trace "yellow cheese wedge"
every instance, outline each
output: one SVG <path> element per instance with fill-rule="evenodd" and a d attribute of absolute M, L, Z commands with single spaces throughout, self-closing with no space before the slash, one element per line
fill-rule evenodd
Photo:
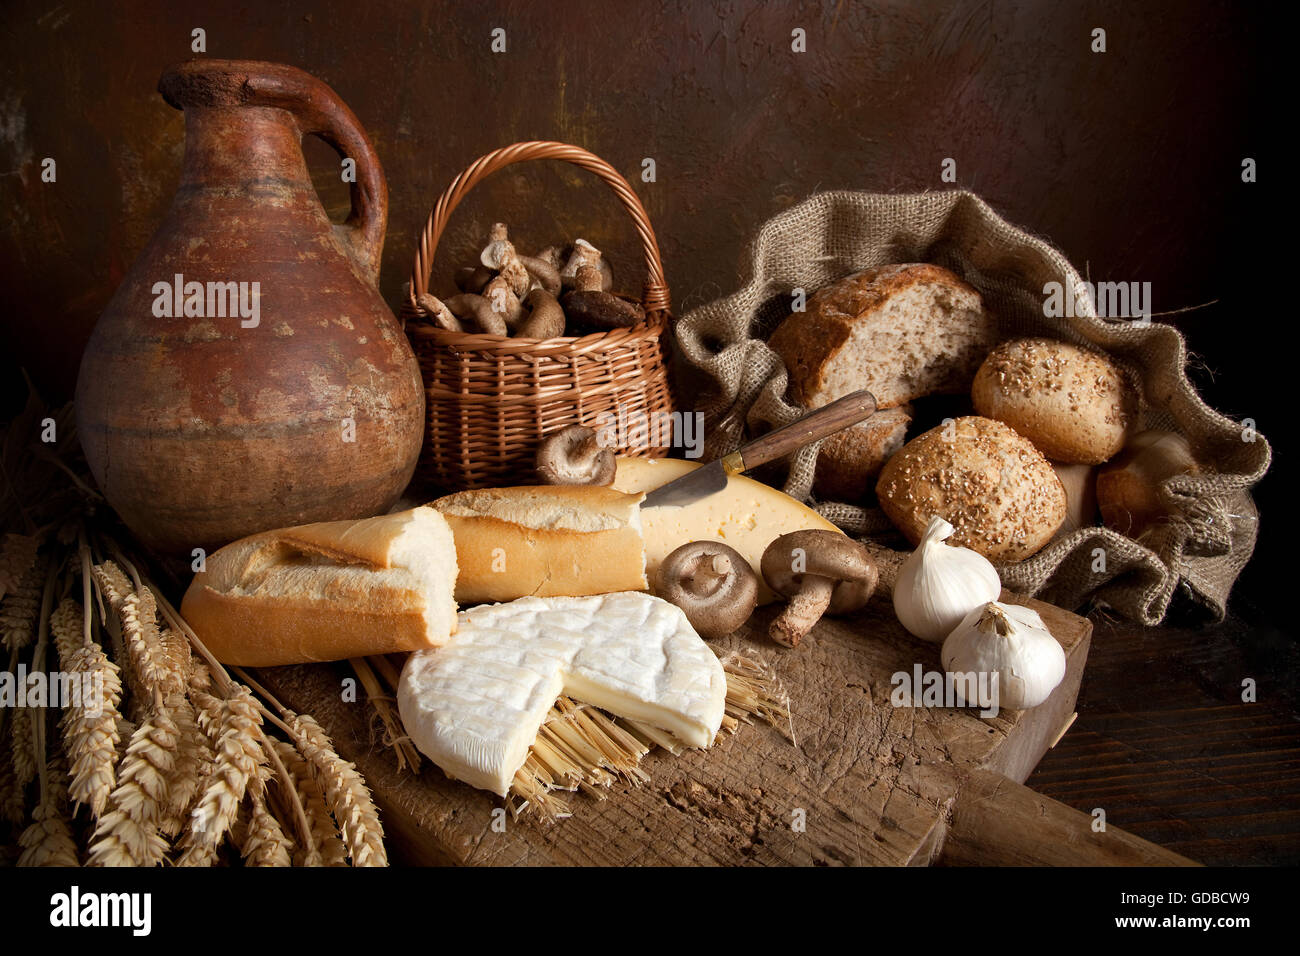
<path fill-rule="evenodd" d="M 700 539 L 724 542 L 745 557 L 758 575 L 762 555 L 768 544 L 782 534 L 803 529 L 839 530 L 811 509 L 776 489 L 742 475 L 731 476 L 725 490 L 686 506 L 644 509 L 641 514 L 646 553 L 646 574 L 654 590 L 658 568 L 667 555 L 684 543 Z M 676 459 L 656 459 L 618 457 L 614 488 L 627 493 L 648 492 L 699 467 L 699 463 Z M 760 582 L 759 602 L 766 603 L 775 600 L 775 596 Z"/>

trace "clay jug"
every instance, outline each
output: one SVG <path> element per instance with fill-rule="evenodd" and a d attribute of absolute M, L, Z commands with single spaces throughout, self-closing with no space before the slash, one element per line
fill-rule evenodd
<path fill-rule="evenodd" d="M 394 503 L 412 475 L 421 445 L 424 397 L 418 364 L 400 326 L 377 290 L 378 272 L 387 219 L 387 186 L 377 156 L 355 116 L 328 86 L 294 67 L 249 61 L 199 60 L 172 67 L 160 78 L 159 92 L 185 115 L 185 151 L 181 183 L 166 218 L 131 268 L 93 331 L 81 364 L 76 397 L 78 430 L 88 463 L 107 500 L 142 541 L 162 553 L 188 553 L 273 527 L 381 514 Z M 350 215 L 342 226 L 330 223 L 309 177 L 301 145 L 305 135 L 319 136 L 355 165 Z"/>

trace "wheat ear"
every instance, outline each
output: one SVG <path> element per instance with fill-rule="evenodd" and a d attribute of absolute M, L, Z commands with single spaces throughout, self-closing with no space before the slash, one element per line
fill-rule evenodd
<path fill-rule="evenodd" d="M 207 737 L 198 726 L 193 705 L 183 694 L 176 694 L 167 701 L 167 706 L 175 724 L 178 736 L 172 768 L 167 776 L 167 802 L 160 815 L 159 828 L 165 837 L 174 838 L 184 829 L 188 811 L 200 787 L 202 781 L 209 771 L 213 756 Z"/>
<path fill-rule="evenodd" d="M 235 685 L 229 698 L 219 701 L 214 708 L 200 703 L 200 720 L 213 742 L 214 760 L 197 804 L 191 814 L 185 842 L 187 847 L 178 865 L 202 865 L 202 861 L 209 860 L 236 818 L 241 802 L 249 788 L 261 790 L 259 770 L 266 760 L 260 736 L 261 717 L 251 693 L 246 687 Z"/>
<path fill-rule="evenodd" d="M 68 792 L 64 784 L 65 770 L 54 761 L 50 761 L 43 776 L 42 798 L 32 813 L 32 823 L 19 835 L 18 842 L 22 850 L 17 866 L 78 866 L 77 847 L 72 835 L 67 814 Z"/>
<path fill-rule="evenodd" d="M 168 804 L 167 782 L 173 768 L 179 732 L 160 695 L 156 693 L 152 714 L 134 731 L 119 769 L 118 782 L 109 799 L 108 812 L 99 819 L 90 850 L 89 864 L 97 866 L 154 866 L 163 862 L 168 845 L 159 830 L 162 808 Z"/>
<path fill-rule="evenodd" d="M 0 735 L 0 743 L 4 744 L 0 751 L 0 822 L 7 822 L 16 827 L 22 825 L 26 819 L 26 797 L 24 788 L 18 786 L 13 772 L 11 756 L 7 751 L 10 745 L 10 741 L 7 735 Z"/>
<path fill-rule="evenodd" d="M 290 722 L 296 745 L 313 770 L 331 811 L 338 823 L 354 866 L 387 866 L 387 860 L 380 821 L 369 791 L 354 764 L 344 760 L 334 751 L 331 741 L 317 722 L 308 715 L 295 715 Z"/>
<path fill-rule="evenodd" d="M 34 723 L 35 715 L 31 706 L 14 707 L 11 726 L 12 742 L 11 761 L 16 785 L 23 789 L 36 777 L 37 767 L 35 752 Z"/>
<path fill-rule="evenodd" d="M 272 742 L 291 779 L 287 783 L 295 787 L 308 818 L 317 853 L 310 855 L 299 846 L 295 858 L 295 864 L 303 866 L 347 866 L 347 850 L 337 826 L 329 812 L 324 793 L 314 777 L 310 766 L 293 745 L 277 739 Z"/>
<path fill-rule="evenodd" d="M 43 565 L 47 562 L 39 558 L 34 542 L 31 546 L 30 559 L 25 554 L 18 563 L 25 564 L 17 578 L 16 587 L 5 594 L 0 602 L 0 630 L 5 648 L 12 651 L 28 646 L 36 638 L 37 622 L 46 574 Z M 10 540 L 18 536 L 9 535 Z"/>
<path fill-rule="evenodd" d="M 288 838 L 277 820 L 267 807 L 264 792 L 249 793 L 249 815 L 246 833 L 241 843 L 241 853 L 247 865 L 258 867 L 292 867 L 292 853 L 293 841 Z"/>
<path fill-rule="evenodd" d="M 60 662 L 65 670 L 70 668 L 71 660 L 77 649 L 82 646 L 82 626 L 83 611 L 80 604 L 76 599 L 69 596 L 63 599 L 53 613 L 50 620 L 50 627 Z"/>
<path fill-rule="evenodd" d="M 76 804 L 89 806 L 93 817 L 99 817 L 113 788 L 119 739 L 117 707 L 122 696 L 118 667 L 109 660 L 99 645 L 91 643 L 80 647 L 72 656 L 68 669 L 81 680 L 82 698 L 64 713 L 63 736 L 71 772 L 70 797 Z M 86 696 L 92 697 L 88 706 Z"/>

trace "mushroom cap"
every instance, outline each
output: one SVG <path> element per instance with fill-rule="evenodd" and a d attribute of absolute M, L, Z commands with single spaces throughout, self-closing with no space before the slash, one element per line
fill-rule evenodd
<path fill-rule="evenodd" d="M 616 461 L 613 449 L 601 446 L 596 431 L 584 425 L 571 425 L 548 436 L 539 445 L 536 457 L 536 470 L 544 483 L 555 485 L 612 485 L 616 472 Z"/>
<path fill-rule="evenodd" d="M 626 328 L 634 326 L 646 320 L 644 309 L 639 305 L 620 298 L 612 293 L 601 291 L 570 291 L 563 296 L 562 303 L 566 314 L 575 324 L 603 329 Z"/>
<path fill-rule="evenodd" d="M 764 580 L 773 591 L 785 597 L 791 597 L 800 592 L 804 576 L 816 576 L 836 582 L 827 613 L 840 614 L 857 610 L 867 603 L 878 581 L 878 570 L 872 556 L 863 545 L 838 532 L 811 529 L 792 532 L 782 535 L 769 544 L 762 557 L 760 567 Z"/>
<path fill-rule="evenodd" d="M 757 604 L 758 578 L 744 557 L 727 545 L 714 541 L 693 541 L 680 546 L 668 555 L 660 565 L 656 590 L 657 595 L 680 607 L 698 634 L 708 640 L 723 637 L 738 629 L 749 618 Z"/>

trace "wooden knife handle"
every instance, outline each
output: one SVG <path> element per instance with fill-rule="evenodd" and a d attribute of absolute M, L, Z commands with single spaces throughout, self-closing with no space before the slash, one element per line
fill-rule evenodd
<path fill-rule="evenodd" d="M 743 461 L 743 470 L 748 470 L 771 461 L 782 458 L 805 446 L 868 418 L 876 411 L 876 400 L 866 389 L 854 392 L 810 413 L 790 424 L 774 430 L 741 448 L 738 453 Z"/>

